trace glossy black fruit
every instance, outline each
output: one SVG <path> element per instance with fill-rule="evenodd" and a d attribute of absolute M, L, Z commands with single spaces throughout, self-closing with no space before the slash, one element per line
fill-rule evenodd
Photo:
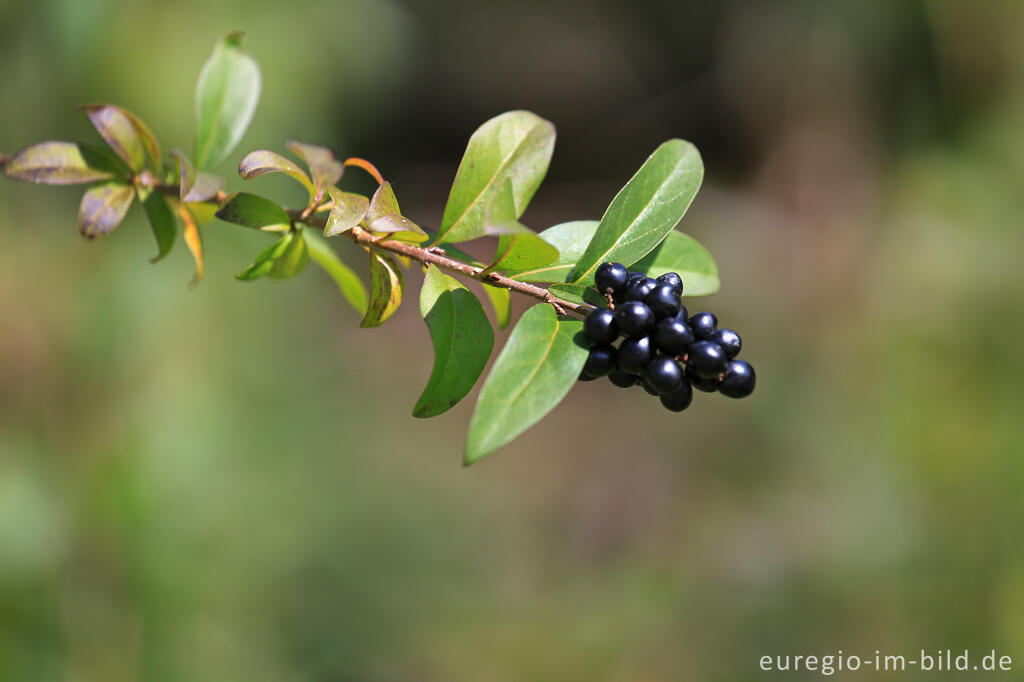
<path fill-rule="evenodd" d="M 723 395 L 733 398 L 742 398 L 750 395 L 755 387 L 756 377 L 753 367 L 747 362 L 740 360 L 734 360 L 728 364 L 724 376 L 718 385 L 718 389 Z"/>
<path fill-rule="evenodd" d="M 737 356 L 741 349 L 742 345 L 742 341 L 739 335 L 734 331 L 730 329 L 718 329 L 712 333 L 708 340 L 721 346 L 725 352 L 728 359 L 731 360 Z"/>
<path fill-rule="evenodd" d="M 692 387 L 704 392 L 710 393 L 714 393 L 718 391 L 718 383 L 715 378 L 705 379 L 694 374 L 690 368 L 686 368 L 685 375 L 690 382 Z"/>
<path fill-rule="evenodd" d="M 642 374 L 646 365 L 653 354 L 651 339 L 647 336 L 625 339 L 618 347 L 617 360 L 619 368 L 625 372 L 636 375 Z"/>
<path fill-rule="evenodd" d="M 627 285 L 637 280 L 642 279 L 646 279 L 647 275 L 637 271 L 628 271 L 627 280 Z"/>
<path fill-rule="evenodd" d="M 614 320 L 619 330 L 629 336 L 640 336 L 646 334 L 653 328 L 655 321 L 654 315 L 646 305 L 639 301 L 625 301 L 616 307 L 614 314 Z"/>
<path fill-rule="evenodd" d="M 607 262 L 600 265 L 595 272 L 595 284 L 599 292 L 614 294 L 622 291 L 625 287 L 629 273 L 623 264 Z"/>
<path fill-rule="evenodd" d="M 659 284 L 645 297 L 644 301 L 658 319 L 670 318 L 676 316 L 679 312 L 682 306 L 679 296 L 673 288 L 667 284 Z"/>
<path fill-rule="evenodd" d="M 642 375 L 639 379 L 639 383 L 647 393 L 653 396 L 659 396 L 660 394 L 656 388 L 652 385 L 647 377 Z"/>
<path fill-rule="evenodd" d="M 615 321 L 615 312 L 606 308 L 597 308 L 590 313 L 585 319 L 583 324 L 584 334 L 591 340 L 598 343 L 610 343 L 619 337 L 619 328 Z"/>
<path fill-rule="evenodd" d="M 658 286 L 656 281 L 646 276 L 640 279 L 636 279 L 627 284 L 623 292 L 622 297 L 624 301 L 644 301 L 649 293 Z"/>
<path fill-rule="evenodd" d="M 639 380 L 637 375 L 628 373 L 617 367 L 608 374 L 609 380 L 616 386 L 623 388 L 628 388 L 636 385 Z"/>
<path fill-rule="evenodd" d="M 663 395 L 673 393 L 680 388 L 684 380 L 683 368 L 675 359 L 667 356 L 662 355 L 651 358 L 646 367 L 645 377 L 650 385 Z"/>
<path fill-rule="evenodd" d="M 670 285 L 675 291 L 676 289 L 678 295 L 682 295 L 684 289 L 682 280 L 678 274 L 673 272 L 669 272 L 663 274 L 656 278 L 659 283 Z"/>
<path fill-rule="evenodd" d="M 685 321 L 678 318 L 661 319 L 656 325 L 653 335 L 656 347 L 667 355 L 682 355 L 694 341 L 693 333 Z"/>
<path fill-rule="evenodd" d="M 605 375 L 616 367 L 616 349 L 612 346 L 608 344 L 597 344 L 590 348 L 589 354 L 582 371 L 582 375 L 595 378 Z"/>
<path fill-rule="evenodd" d="M 711 312 L 699 312 L 690 317 L 688 323 L 697 339 L 704 340 L 709 340 L 711 335 L 716 331 L 717 325 L 717 319 Z"/>
<path fill-rule="evenodd" d="M 685 305 L 681 305 L 680 310 L 676 317 L 682 321 L 688 324 L 689 317 L 687 309 Z"/>
<path fill-rule="evenodd" d="M 675 412 L 683 412 L 692 402 L 693 393 L 690 381 L 684 377 L 681 386 L 674 393 L 660 396 L 661 404 L 668 409 Z"/>
<path fill-rule="evenodd" d="M 714 379 L 725 370 L 727 359 L 724 351 L 716 344 L 706 341 L 697 341 L 691 345 L 687 352 L 687 366 L 693 373 L 702 378 L 709 379 Z"/>

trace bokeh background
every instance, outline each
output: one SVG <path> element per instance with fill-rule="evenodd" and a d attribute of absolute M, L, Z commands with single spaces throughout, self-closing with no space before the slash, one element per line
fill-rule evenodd
<path fill-rule="evenodd" d="M 756 663 L 763 654 L 904 653 L 950 648 L 1013 655 L 1016 670 L 993 678 L 1024 679 L 1024 363 L 1021 359 L 1024 230 L 1024 3 L 862 0 L 571 2 L 498 1 L 172 2 L 0 0 L 0 148 L 9 153 L 40 139 L 95 139 L 77 104 L 111 100 L 139 113 L 169 146 L 190 147 L 194 79 L 217 37 L 240 28 L 264 72 L 264 94 L 252 127 L 224 173 L 250 148 L 281 148 L 293 136 L 374 160 L 392 180 L 408 215 L 436 226 L 465 141 L 479 123 L 504 110 L 527 107 L 557 123 L 554 165 L 523 220 L 537 230 L 568 219 L 595 218 L 657 143 L 676 135 L 695 141 L 705 158 L 707 181 L 681 227 L 708 245 L 720 265 L 722 292 L 689 307 L 708 307 L 745 336 L 744 356 L 758 368 L 759 390 L 744 403 L 701 394 L 685 415 L 667 413 L 641 391 L 620 391 L 603 381 L 578 386 L 552 415 L 505 449 L 467 470 L 459 462 L 474 395 L 439 419 L 409 417 L 433 361 L 429 337 L 416 309 L 414 271 L 407 304 L 383 330 L 366 330 L 316 268 L 288 282 L 232 280 L 266 238 L 216 222 L 205 229 L 208 277 L 191 291 L 192 265 L 182 245 L 160 265 L 141 209 L 99 244 L 76 236 L 77 190 L 0 183 L 0 680 L 426 681 L 811 679 L 819 674 L 763 674 Z M 261 177 L 259 190 L 287 202 L 302 198 L 287 180 Z"/>

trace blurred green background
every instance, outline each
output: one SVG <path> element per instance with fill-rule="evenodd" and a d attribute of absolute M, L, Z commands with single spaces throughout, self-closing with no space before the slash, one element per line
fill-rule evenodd
<path fill-rule="evenodd" d="M 761 654 L 902 653 L 947 648 L 1011 654 L 1016 670 L 1000 678 L 1024 680 L 1024 363 L 1018 354 L 1023 331 L 1024 3 L 915 1 L 589 2 L 172 2 L 0 0 L 0 148 L 9 153 L 42 139 L 96 139 L 76 104 L 111 100 L 140 114 L 169 146 L 190 147 L 194 79 L 218 36 L 240 28 L 264 72 L 263 97 L 251 130 L 222 171 L 239 190 L 233 166 L 245 151 L 298 137 L 378 162 L 414 220 L 435 227 L 466 139 L 480 122 L 506 109 L 528 108 L 554 121 L 560 130 L 553 166 L 523 221 L 537 229 L 569 219 L 595 218 L 657 143 L 676 135 L 696 142 L 708 167 L 705 185 L 681 226 L 708 246 L 720 264 L 722 292 L 689 308 L 710 308 L 745 337 L 745 355 L 759 370 L 759 391 L 744 403 L 701 394 L 684 415 L 669 414 L 640 391 L 623 392 L 602 381 L 578 386 L 554 413 L 510 446 L 468 470 L 459 463 L 473 396 L 434 421 L 408 416 L 431 369 L 430 340 L 414 304 L 418 274 L 410 273 L 408 303 L 383 330 L 363 330 L 327 278 L 311 266 L 297 281 L 241 283 L 232 279 L 267 239 L 217 222 L 205 228 L 208 278 L 191 291 L 192 264 L 181 242 L 165 263 L 148 265 L 156 249 L 140 209 L 100 244 L 76 236 L 77 190 L 0 183 L 0 680 L 430 681 L 811 679 L 819 674 L 763 674 L 756 665 Z M 262 177 L 257 190 L 296 203 L 302 188 Z"/>

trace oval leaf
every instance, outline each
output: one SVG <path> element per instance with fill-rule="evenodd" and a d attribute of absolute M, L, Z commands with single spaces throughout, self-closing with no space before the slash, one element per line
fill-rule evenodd
<path fill-rule="evenodd" d="M 482 125 L 471 137 L 455 178 L 445 209 L 436 243 L 467 241 L 484 235 L 488 212 L 505 182 L 510 180 L 512 187 L 515 219 L 520 217 L 539 186 L 548 168 L 555 140 L 555 129 L 551 123 L 527 111 L 511 111 L 493 118 Z"/>
<path fill-rule="evenodd" d="M 401 215 L 397 199 L 389 182 L 385 182 L 378 187 L 370 201 L 364 222 L 370 232 L 390 234 L 392 239 L 416 243 L 428 240 L 428 235 L 419 226 Z"/>
<path fill-rule="evenodd" d="M 140 171 L 146 166 L 147 158 L 146 143 L 143 138 L 143 133 L 136 125 L 135 120 L 144 126 L 139 120 L 118 107 L 110 105 L 88 105 L 83 108 L 93 125 L 112 151 L 128 165 L 130 169 L 136 172 Z M 155 144 L 155 140 L 145 128 L 150 137 L 151 149 Z"/>
<path fill-rule="evenodd" d="M 275 279 L 285 279 L 293 277 L 303 271 L 308 263 L 309 257 L 303 231 L 299 231 L 285 236 L 290 237 L 282 253 L 274 258 L 273 265 L 267 274 L 268 277 Z"/>
<path fill-rule="evenodd" d="M 242 33 L 232 33 L 217 43 L 212 54 L 202 67 L 197 84 L 195 100 L 196 127 L 195 164 L 199 170 L 209 170 L 225 159 L 240 141 L 253 117 L 260 93 L 261 83 L 259 67 L 253 59 L 240 50 Z"/>
<path fill-rule="evenodd" d="M 717 267 L 711 255 L 706 248 L 689 235 L 673 230 L 660 245 L 630 268 L 653 277 L 669 272 L 675 272 L 680 275 L 684 285 L 684 296 L 701 296 L 715 293 L 719 290 L 720 284 Z"/>
<path fill-rule="evenodd" d="M 109 233 L 121 223 L 134 198 L 134 190 L 132 186 L 116 182 L 108 182 L 91 188 L 84 194 L 79 208 L 78 225 L 81 234 L 89 240 Z"/>
<path fill-rule="evenodd" d="M 511 309 L 510 291 L 502 287 L 497 287 L 484 284 L 483 289 L 491 304 L 495 314 L 497 324 L 499 329 L 506 329 L 510 320 Z"/>
<path fill-rule="evenodd" d="M 505 181 L 491 208 L 489 220 L 484 230 L 490 235 L 500 235 L 495 256 L 486 271 L 497 269 L 525 269 L 545 265 L 555 260 L 558 256 L 558 250 L 546 242 L 536 233 L 518 222 L 515 212 L 511 181 Z"/>
<path fill-rule="evenodd" d="M 596 268 L 606 261 L 629 263 L 636 262 L 657 246 L 682 218 L 700 187 L 703 175 L 703 166 L 701 158 L 695 147 L 687 141 L 676 139 L 661 144 L 611 202 L 575 270 L 573 281 L 588 284 L 592 282 Z"/>
<path fill-rule="evenodd" d="M 524 226 L 517 230 L 500 235 L 495 258 L 492 264 L 488 269 L 516 269 L 533 268 L 548 264 L 558 258 L 559 253 L 557 248 L 547 242 L 536 233 Z"/>
<path fill-rule="evenodd" d="M 167 255 L 172 249 L 176 236 L 177 229 L 175 217 L 164 196 L 158 192 L 154 191 L 143 202 L 143 206 L 158 246 L 158 254 L 149 261 L 155 263 Z"/>
<path fill-rule="evenodd" d="M 379 326 L 395 312 L 401 303 L 403 288 L 403 279 L 400 271 L 392 259 L 382 255 L 375 250 L 371 249 L 370 298 L 366 314 L 360 324 L 363 328 Z"/>
<path fill-rule="evenodd" d="M 584 303 L 600 307 L 607 307 L 607 302 L 601 294 L 593 287 L 572 283 L 553 284 L 547 289 L 550 293 L 562 299 L 578 304 Z"/>
<path fill-rule="evenodd" d="M 344 166 L 336 159 L 332 150 L 326 147 L 307 144 L 291 139 L 287 144 L 288 148 L 308 166 L 317 194 L 338 183 L 343 174 Z"/>
<path fill-rule="evenodd" d="M 508 270 L 509 276 L 519 281 L 538 282 L 565 282 L 572 272 L 598 227 L 598 221 L 592 220 L 566 222 L 553 226 L 538 234 L 542 239 L 556 248 L 560 254 L 555 260 L 544 266 L 521 270 Z"/>
<path fill-rule="evenodd" d="M 320 266 L 335 282 L 344 298 L 360 315 L 364 315 L 367 309 L 367 293 L 364 284 L 355 272 L 345 264 L 323 238 L 318 236 L 313 230 L 303 232 L 310 258 Z"/>
<path fill-rule="evenodd" d="M 311 194 L 315 191 L 312 181 L 304 171 L 289 159 L 269 150 L 258 150 L 249 153 L 241 160 L 238 171 L 240 176 L 247 180 L 258 176 L 271 173 L 284 173 L 299 181 Z"/>
<path fill-rule="evenodd" d="M 588 349 L 575 338 L 582 333 L 582 320 L 558 318 L 548 304 L 532 306 L 520 319 L 494 364 L 481 392 L 470 425 L 464 460 L 469 465 L 506 444 L 541 419 L 562 400 L 577 380 L 588 355 Z"/>
<path fill-rule="evenodd" d="M 330 195 L 333 205 L 324 230 L 324 236 L 331 237 L 339 235 L 350 230 L 362 222 L 369 208 L 369 200 L 361 195 L 344 192 L 334 187 L 330 187 L 328 191 Z"/>
<path fill-rule="evenodd" d="M 4 164 L 4 174 L 11 179 L 29 182 L 53 185 L 66 185 L 86 183 L 110 179 L 118 173 L 118 169 L 106 155 L 86 145 L 68 142 L 48 141 L 31 146 L 19 152 Z"/>
<path fill-rule="evenodd" d="M 226 222 L 267 231 L 288 231 L 291 226 L 291 219 L 286 210 L 274 202 L 254 194 L 241 192 L 233 194 L 224 205 L 216 213 L 216 217 Z"/>
<path fill-rule="evenodd" d="M 250 266 L 234 276 L 241 281 L 251 281 L 268 274 L 273 267 L 276 259 L 284 254 L 293 237 L 293 233 L 289 233 L 282 236 L 277 240 L 261 251 Z"/>
<path fill-rule="evenodd" d="M 494 335 L 489 321 L 478 299 L 464 286 L 435 267 L 428 266 L 420 296 L 420 311 L 428 327 L 435 354 L 434 366 L 429 380 L 413 411 L 413 416 L 423 418 L 439 415 L 457 404 L 470 390 L 484 369 L 493 347 Z"/>

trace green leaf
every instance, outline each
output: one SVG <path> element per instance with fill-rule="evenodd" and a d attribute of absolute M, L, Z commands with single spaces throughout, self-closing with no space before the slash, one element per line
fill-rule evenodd
<path fill-rule="evenodd" d="M 487 270 L 502 269 L 525 269 L 545 265 L 555 260 L 558 256 L 558 250 L 546 242 L 536 233 L 518 222 L 515 210 L 511 181 L 505 181 L 492 204 L 485 230 L 489 235 L 500 235 L 495 256 Z"/>
<path fill-rule="evenodd" d="M 607 307 L 607 303 L 603 296 L 593 287 L 572 283 L 553 284 L 548 290 L 551 294 L 568 301 L 579 304 L 585 303 L 600 307 Z"/>
<path fill-rule="evenodd" d="M 240 176 L 245 179 L 251 179 L 258 176 L 273 173 L 284 173 L 299 181 L 312 195 L 315 190 L 311 179 L 301 168 L 287 158 L 268 150 L 258 150 L 249 153 L 241 160 L 238 171 Z"/>
<path fill-rule="evenodd" d="M 428 266 L 420 296 L 420 311 L 428 327 L 435 354 L 434 366 L 429 380 L 413 411 L 413 416 L 421 418 L 433 417 L 450 409 L 468 393 L 484 369 L 493 347 L 494 335 L 489 321 L 478 299 L 464 286 L 435 267 Z"/>
<path fill-rule="evenodd" d="M 369 200 L 361 195 L 344 192 L 335 187 L 329 187 L 328 189 L 333 205 L 324 230 L 324 236 L 331 237 L 339 235 L 350 230 L 362 222 L 369 208 Z"/>
<path fill-rule="evenodd" d="M 567 222 L 553 226 L 541 232 L 539 236 L 558 250 L 559 254 L 555 260 L 543 266 L 520 270 L 507 270 L 509 276 L 519 281 L 536 282 L 564 282 L 570 275 L 586 248 L 598 226 L 598 221 L 586 220 Z"/>
<path fill-rule="evenodd" d="M 304 268 L 308 261 L 308 253 L 302 233 L 297 232 L 290 232 L 283 235 L 276 241 L 261 251 L 251 265 L 243 271 L 237 274 L 236 278 L 245 281 L 250 281 L 263 276 L 279 279 L 284 279 L 296 275 Z"/>
<path fill-rule="evenodd" d="M 334 250 L 326 241 L 312 230 L 303 230 L 310 258 L 315 262 L 334 280 L 343 296 L 359 315 L 364 315 L 367 309 L 367 293 L 364 284 L 355 272 L 343 262 Z"/>
<path fill-rule="evenodd" d="M 185 154 L 177 149 L 171 151 L 171 157 L 176 158 L 179 164 L 179 198 L 185 202 L 200 202 L 209 200 L 215 197 L 224 186 L 224 179 L 216 175 L 205 173 L 197 173 L 192 163 Z"/>
<path fill-rule="evenodd" d="M 68 142 L 49 141 L 33 145 L 19 152 L 7 161 L 3 168 L 5 176 L 15 180 L 52 185 L 66 185 L 87 183 L 109 179 L 120 173 L 117 165 L 103 153 L 86 145 Z"/>
<path fill-rule="evenodd" d="M 682 218 L 700 186 L 703 175 L 703 165 L 699 154 L 692 144 L 677 138 L 661 144 L 611 202 L 575 270 L 572 281 L 588 284 L 593 282 L 595 268 L 607 261 L 626 263 L 636 262 L 658 245 Z"/>
<path fill-rule="evenodd" d="M 93 187 L 86 191 L 80 204 L 78 219 L 79 232 L 85 237 L 90 239 L 107 234 L 120 224 L 131 205 L 135 195 L 133 186 L 117 182 L 108 182 Z"/>
<path fill-rule="evenodd" d="M 230 34 L 218 42 L 211 55 L 202 67 L 197 84 L 195 100 L 196 125 L 195 164 L 199 170 L 209 170 L 225 159 L 240 141 L 253 117 L 259 99 L 261 84 L 259 67 L 255 61 L 239 49 L 243 33 L 235 32 Z"/>
<path fill-rule="evenodd" d="M 370 281 L 370 298 L 366 314 L 360 324 L 364 328 L 380 326 L 385 321 L 395 312 L 401 303 L 403 288 L 403 279 L 400 271 L 392 259 L 379 253 L 374 249 L 370 249 L 371 260 Z"/>
<path fill-rule="evenodd" d="M 684 284 L 684 296 L 699 296 L 712 294 L 718 291 L 720 286 L 717 267 L 711 255 L 706 248 L 689 235 L 673 230 L 657 247 L 640 261 L 632 265 L 631 269 L 655 277 L 668 272 L 675 272 L 679 274 Z"/>
<path fill-rule="evenodd" d="M 588 349 L 576 339 L 582 335 L 582 320 L 558 318 L 549 304 L 532 306 L 520 319 L 494 364 L 481 392 L 470 425 L 464 461 L 470 465 L 506 444 L 541 419 L 561 401 L 577 380 L 588 354 Z"/>
<path fill-rule="evenodd" d="M 539 186 L 548 168 L 555 140 L 555 129 L 551 123 L 528 111 L 512 111 L 500 115 L 484 123 L 471 137 L 455 178 L 445 209 L 436 243 L 468 241 L 484 235 L 488 214 L 495 199 L 506 181 L 511 181 L 515 219 L 520 217 Z"/>
<path fill-rule="evenodd" d="M 274 202 L 260 196 L 248 193 L 240 192 L 232 195 L 224 205 L 216 213 L 216 217 L 226 222 L 266 231 L 288 231 L 291 226 L 291 219 L 286 210 Z"/>
<path fill-rule="evenodd" d="M 277 240 L 261 251 L 250 266 L 241 272 L 235 275 L 237 279 L 245 281 L 251 281 L 268 274 L 273 267 L 275 259 L 283 254 L 292 236 L 290 232 L 282 236 Z"/>
<path fill-rule="evenodd" d="M 138 118 L 115 106 L 109 105 L 88 105 L 83 108 L 94 127 L 113 152 L 126 163 L 132 171 L 139 172 L 147 165 L 147 146 L 152 150 L 156 148 L 156 141 L 152 134 Z M 148 135 L 148 141 L 143 137 Z"/>
<path fill-rule="evenodd" d="M 154 263 L 165 257 L 171 250 L 176 239 L 177 227 L 176 220 L 164 196 L 156 191 L 150 193 L 142 203 L 158 246 L 158 254 L 150 262 Z"/>
<path fill-rule="evenodd" d="M 401 215 L 397 199 L 389 182 L 385 182 L 379 186 L 371 200 L 364 221 L 366 226 L 369 231 L 377 233 L 388 233 L 392 239 L 416 243 L 425 241 L 429 237 L 419 226 Z"/>
<path fill-rule="evenodd" d="M 326 147 L 307 144 L 291 139 L 287 144 L 288 148 L 305 163 L 308 168 L 315 187 L 315 195 L 338 183 L 343 174 L 344 166 L 336 159 L 332 150 Z"/>
<path fill-rule="evenodd" d="M 484 284 L 483 289 L 489 300 L 494 311 L 497 323 L 499 329 L 504 329 L 509 325 L 511 310 L 510 291 L 502 287 L 497 287 Z"/>
<path fill-rule="evenodd" d="M 274 259 L 273 266 L 267 274 L 268 277 L 276 279 L 287 279 L 295 276 L 304 270 L 308 262 L 309 256 L 303 229 L 293 233 L 288 233 L 290 238 L 283 252 Z"/>

